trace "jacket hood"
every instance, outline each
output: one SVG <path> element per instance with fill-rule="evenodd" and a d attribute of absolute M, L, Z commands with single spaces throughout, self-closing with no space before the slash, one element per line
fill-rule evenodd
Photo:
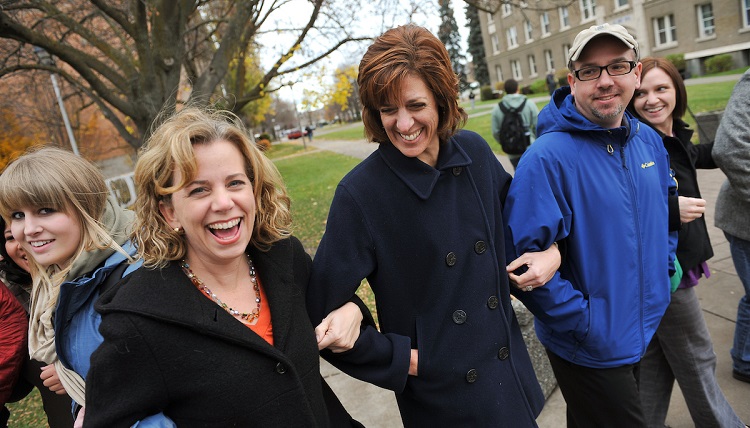
<path fill-rule="evenodd" d="M 608 130 L 592 122 L 581 114 L 577 109 L 569 86 L 565 86 L 558 89 L 554 92 L 549 104 L 542 109 L 539 115 L 537 127 L 537 138 L 542 135 L 549 132 L 566 132 L 570 133 L 587 132 L 607 131 Z M 627 130 L 634 130 L 634 132 L 629 132 L 630 135 L 628 139 L 639 130 L 640 123 L 629 111 L 625 110 L 624 119 Z"/>
<path fill-rule="evenodd" d="M 522 104 L 524 100 L 527 100 L 526 96 L 522 94 L 507 94 L 502 98 L 501 102 L 508 106 L 512 108 L 517 108 Z M 527 104 L 533 101 L 528 100 Z"/>

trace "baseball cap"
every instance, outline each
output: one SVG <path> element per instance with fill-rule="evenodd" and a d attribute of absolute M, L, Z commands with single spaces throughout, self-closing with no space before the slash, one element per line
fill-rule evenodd
<path fill-rule="evenodd" d="M 575 38 L 572 46 L 569 52 L 568 63 L 576 61 L 587 44 L 594 38 L 607 35 L 612 36 L 618 39 L 629 48 L 634 49 L 636 53 L 636 59 L 639 55 L 638 44 L 634 37 L 621 25 L 604 23 L 604 24 L 595 25 L 581 31 Z"/>

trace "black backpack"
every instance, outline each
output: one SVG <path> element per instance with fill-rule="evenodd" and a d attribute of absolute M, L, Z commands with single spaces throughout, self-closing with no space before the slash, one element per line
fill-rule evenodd
<path fill-rule="evenodd" d="M 530 144 L 530 136 L 529 132 L 524 125 L 523 120 L 520 113 L 523 109 L 527 101 L 526 99 L 516 108 L 511 108 L 507 107 L 500 101 L 499 106 L 504 114 L 504 116 L 499 133 L 499 141 L 504 152 L 511 155 L 523 154 L 526 149 Z"/>

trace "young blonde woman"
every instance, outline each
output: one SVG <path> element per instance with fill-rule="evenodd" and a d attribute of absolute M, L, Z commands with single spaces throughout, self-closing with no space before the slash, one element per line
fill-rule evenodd
<path fill-rule="evenodd" d="M 7 166 L 0 178 L 0 213 L 10 224 L 12 235 L 30 257 L 30 271 L 33 279 L 30 304 L 29 335 L 29 352 L 32 359 L 46 363 L 41 374 L 45 386 L 56 393 L 67 393 L 75 401 L 73 412 L 81 422 L 85 403 L 85 380 L 89 367 L 91 354 L 103 340 L 97 329 L 102 318 L 93 308 L 104 286 L 114 284 L 118 279 L 109 275 L 123 276 L 137 267 L 128 263 L 135 251 L 127 242 L 133 214 L 121 208 L 110 197 L 102 174 L 93 164 L 65 150 L 47 147 L 31 150 Z"/>

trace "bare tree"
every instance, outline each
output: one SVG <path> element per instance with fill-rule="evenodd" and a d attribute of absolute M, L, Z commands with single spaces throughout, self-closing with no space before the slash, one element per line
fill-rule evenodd
<path fill-rule="evenodd" d="M 354 33 L 362 26 L 353 25 L 356 15 L 345 0 L 310 0 L 302 3 L 312 8 L 304 20 L 286 25 L 278 17 L 290 15 L 290 8 L 299 7 L 299 3 L 286 0 L 0 0 L 0 78 L 41 69 L 58 74 L 87 99 L 85 103 L 94 103 L 130 146 L 139 148 L 146 132 L 162 108 L 175 108 L 180 94 L 187 94 L 185 101 L 200 104 L 210 103 L 216 95 L 222 96 L 226 90 L 222 85 L 230 68 L 231 61 L 241 57 L 260 36 L 271 33 L 278 35 L 272 54 L 275 60 L 253 86 L 239 86 L 244 92 L 233 94 L 232 109 L 237 113 L 248 103 L 278 89 L 283 76 L 315 63 L 350 42 L 368 40 L 371 36 Z M 57 59 L 56 63 L 41 64 L 34 55 L 34 46 L 44 49 Z M 188 88 L 179 87 L 187 81 Z"/>

